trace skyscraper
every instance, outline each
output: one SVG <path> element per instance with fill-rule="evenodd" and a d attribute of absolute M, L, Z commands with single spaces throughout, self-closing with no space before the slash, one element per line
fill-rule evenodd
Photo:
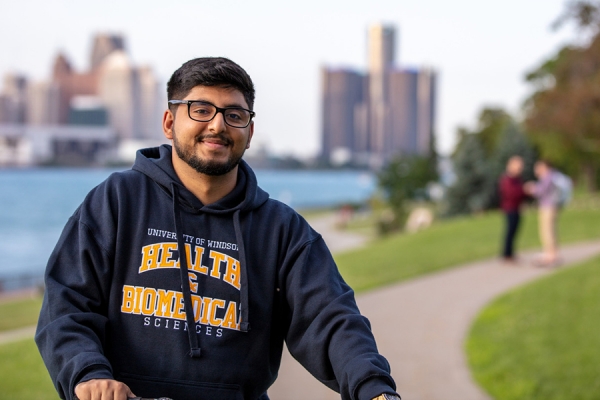
<path fill-rule="evenodd" d="M 57 125 L 59 121 L 60 91 L 58 84 L 51 82 L 36 82 L 29 85 L 27 97 L 27 123 L 31 125 Z"/>
<path fill-rule="evenodd" d="M 369 96 L 368 100 L 369 106 L 369 151 L 376 153 L 383 153 L 386 149 L 386 137 L 387 133 L 390 129 L 390 121 L 391 111 L 389 105 L 389 72 L 393 66 L 395 61 L 395 27 L 378 24 L 369 27 Z"/>
<path fill-rule="evenodd" d="M 166 103 L 166 99 L 161 103 L 159 83 L 154 73 L 150 67 L 146 66 L 138 67 L 140 110 L 140 136 L 149 140 L 154 138 L 164 140 L 163 132 L 160 128 L 162 123 L 162 108 Z"/>
<path fill-rule="evenodd" d="M 125 50 L 124 38 L 120 35 L 104 34 L 99 34 L 94 37 L 93 46 L 90 59 L 90 70 L 94 71 L 101 66 L 103 61 L 113 52 L 119 50 Z"/>
<path fill-rule="evenodd" d="M 18 74 L 6 74 L 4 77 L 4 81 L 2 97 L 0 101 L 0 122 L 4 123 L 19 124 L 23 124 L 26 120 L 26 113 L 28 80 L 25 76 Z"/>
<path fill-rule="evenodd" d="M 322 75 L 322 133 L 322 148 L 324 153 L 329 155 L 334 163 L 343 163 L 350 160 L 353 152 L 357 145 L 358 135 L 358 129 L 355 114 L 356 108 L 363 102 L 364 94 L 365 78 L 363 74 L 349 69 L 342 69 L 322 68 Z"/>
<path fill-rule="evenodd" d="M 414 69 L 409 69 L 403 70 L 397 69 L 389 72 L 390 95 L 388 100 L 390 108 L 395 111 L 391 114 L 391 124 L 390 129 L 393 134 L 387 135 L 388 140 L 386 154 L 387 158 L 391 157 L 396 153 L 401 153 L 406 154 L 417 153 L 418 110 L 417 98 L 418 96 L 418 83 L 419 71 Z"/>
<path fill-rule="evenodd" d="M 57 85 L 58 89 L 58 95 L 59 101 L 57 109 L 58 116 L 55 118 L 59 124 L 67 124 L 69 115 L 71 100 L 76 96 L 92 96 L 96 94 L 97 90 L 97 75 L 90 71 L 81 73 L 75 71 L 72 67 L 70 62 L 65 54 L 60 53 L 55 57 L 51 82 Z"/>
<path fill-rule="evenodd" d="M 139 127 L 140 123 L 140 98 L 139 83 L 137 72 L 132 66 L 127 55 L 123 51 L 119 50 L 114 52 L 104 60 L 100 69 L 98 90 L 98 94 L 107 108 L 109 113 L 110 124 L 117 132 L 118 136 L 122 139 L 140 139 L 141 135 Z"/>

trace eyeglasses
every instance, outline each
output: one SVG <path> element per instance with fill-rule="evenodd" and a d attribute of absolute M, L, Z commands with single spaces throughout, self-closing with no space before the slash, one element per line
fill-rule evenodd
<path fill-rule="evenodd" d="M 231 127 L 240 128 L 244 128 L 248 126 L 255 115 L 253 111 L 239 107 L 232 107 L 220 108 L 208 102 L 197 100 L 169 100 L 168 103 L 176 105 L 179 104 L 187 104 L 188 108 L 188 116 L 193 120 L 200 122 L 209 122 L 219 113 L 223 114 L 225 123 Z"/>

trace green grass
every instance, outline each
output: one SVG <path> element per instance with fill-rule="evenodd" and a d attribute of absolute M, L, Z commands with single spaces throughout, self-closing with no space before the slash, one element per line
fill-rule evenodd
<path fill-rule="evenodd" d="M 376 240 L 365 248 L 334 255 L 340 270 L 346 281 L 357 291 L 361 291 L 403 280 L 499 254 L 502 233 L 504 228 L 503 214 L 496 212 L 491 212 L 483 215 L 464 217 L 438 222 L 429 229 L 412 234 L 399 234 Z M 600 208 L 575 208 L 565 210 L 559 217 L 560 243 L 568 243 L 596 238 L 600 238 Z M 524 213 L 517 244 L 518 250 L 539 247 L 537 227 L 537 214 L 534 209 Z"/>
<path fill-rule="evenodd" d="M 564 399 L 583 400 L 600 399 L 600 256 L 575 268 L 567 269 L 504 295 L 485 308 L 473 324 L 466 346 L 468 357 L 475 379 L 496 399 L 509 400 L 560 400 Z"/>
<path fill-rule="evenodd" d="M 25 400 L 33 399 L 40 400 L 50 399 L 55 400 L 59 398 L 34 343 L 31 339 L 0 346 L 0 398 L 4 399 Z"/>
<path fill-rule="evenodd" d="M 42 299 L 41 297 L 10 301 L 0 303 L 0 332 L 27 326 L 36 325 L 40 310 Z"/>

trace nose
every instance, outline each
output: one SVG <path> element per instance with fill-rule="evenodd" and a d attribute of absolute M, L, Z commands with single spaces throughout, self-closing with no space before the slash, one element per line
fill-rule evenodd
<path fill-rule="evenodd" d="M 209 123 L 209 129 L 211 132 L 218 133 L 223 132 L 226 128 L 226 126 L 223 112 L 219 110 L 215 115 L 211 121 Z"/>

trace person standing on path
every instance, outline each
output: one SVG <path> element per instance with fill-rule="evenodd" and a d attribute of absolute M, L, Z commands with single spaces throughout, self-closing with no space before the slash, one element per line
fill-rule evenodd
<path fill-rule="evenodd" d="M 559 199 L 560 193 L 554 182 L 554 176 L 555 172 L 547 160 L 538 160 L 534 166 L 534 172 L 538 180 L 537 182 L 528 182 L 525 186 L 526 193 L 536 198 L 538 203 L 539 234 L 543 249 L 543 253 L 540 259 L 536 261 L 536 265 L 541 266 L 555 266 L 559 261 L 557 231 L 557 220 L 559 205 Z"/>
<path fill-rule="evenodd" d="M 507 162 L 505 174 L 500 178 L 499 182 L 500 204 L 505 216 L 505 231 L 502 252 L 502 258 L 504 262 L 514 264 L 516 261 L 514 250 L 514 243 L 519 226 L 521 217 L 520 208 L 526 196 L 521 177 L 524 166 L 523 158 L 519 156 L 512 156 Z"/>
<path fill-rule="evenodd" d="M 168 107 L 163 116 L 163 132 L 173 145 L 139 150 L 132 170 L 116 173 L 91 191 L 67 223 L 45 270 L 46 288 L 35 339 L 60 398 L 125 400 L 136 395 L 149 398 L 164 396 L 180 400 L 268 400 L 267 391 L 277 377 L 284 341 L 292 355 L 322 383 L 339 392 L 343 400 L 399 399 L 387 360 L 379 354 L 367 319 L 359 313 L 352 289 L 344 282 L 323 239 L 297 212 L 272 198 L 258 186 L 255 174 L 242 157 L 254 134 L 254 85 L 243 68 L 226 58 L 201 58 L 187 61 L 172 76 L 167 85 Z M 302 110 L 287 110 L 290 118 L 303 116 Z"/>

